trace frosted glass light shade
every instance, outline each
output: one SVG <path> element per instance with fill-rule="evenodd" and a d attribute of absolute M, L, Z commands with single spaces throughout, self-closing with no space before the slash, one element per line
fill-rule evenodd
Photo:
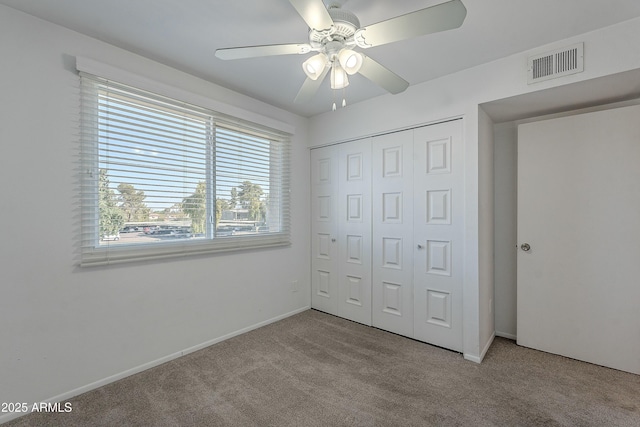
<path fill-rule="evenodd" d="M 338 62 L 334 62 L 332 66 L 331 75 L 331 89 L 342 89 L 349 85 L 348 77 L 345 71 Z"/>
<path fill-rule="evenodd" d="M 309 78 L 313 80 L 317 80 L 322 73 L 326 67 L 328 62 L 327 58 L 324 54 L 320 53 L 311 57 L 305 61 L 302 65 L 303 69 L 305 73 Z"/>
<path fill-rule="evenodd" d="M 348 75 L 352 75 L 358 72 L 362 66 L 363 60 L 363 56 L 359 53 L 350 49 L 342 49 L 338 55 L 338 60 L 340 64 L 345 71 Z"/>

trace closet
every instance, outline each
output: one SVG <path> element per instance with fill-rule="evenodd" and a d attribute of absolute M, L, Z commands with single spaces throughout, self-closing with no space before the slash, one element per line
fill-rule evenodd
<path fill-rule="evenodd" d="M 460 119 L 310 150 L 311 152 L 312 246 L 312 308 L 361 323 L 457 351 L 462 351 L 462 300 L 464 233 L 464 182 L 462 124 Z"/>

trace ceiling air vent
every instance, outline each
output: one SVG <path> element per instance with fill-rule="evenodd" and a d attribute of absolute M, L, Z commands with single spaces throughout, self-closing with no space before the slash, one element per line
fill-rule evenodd
<path fill-rule="evenodd" d="M 528 84 L 577 73 L 584 71 L 584 46 L 582 42 L 568 47 L 537 55 L 528 58 Z"/>

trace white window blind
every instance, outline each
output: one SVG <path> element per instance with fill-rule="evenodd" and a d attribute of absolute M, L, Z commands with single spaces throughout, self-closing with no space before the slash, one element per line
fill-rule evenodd
<path fill-rule="evenodd" d="M 285 245 L 289 244 L 289 157 L 290 135 L 285 133 L 81 72 L 82 207 L 82 265 L 104 264 L 203 253 Z"/>

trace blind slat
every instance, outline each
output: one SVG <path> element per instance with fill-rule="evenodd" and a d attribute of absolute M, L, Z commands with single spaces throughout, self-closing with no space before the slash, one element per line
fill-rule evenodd
<path fill-rule="evenodd" d="M 97 265 L 119 262 L 284 245 L 289 243 L 289 155 L 290 135 L 212 111 L 86 74 L 81 72 L 81 128 L 83 180 L 81 184 L 82 222 L 82 265 Z M 134 233 L 118 234 L 126 228 Z"/>

